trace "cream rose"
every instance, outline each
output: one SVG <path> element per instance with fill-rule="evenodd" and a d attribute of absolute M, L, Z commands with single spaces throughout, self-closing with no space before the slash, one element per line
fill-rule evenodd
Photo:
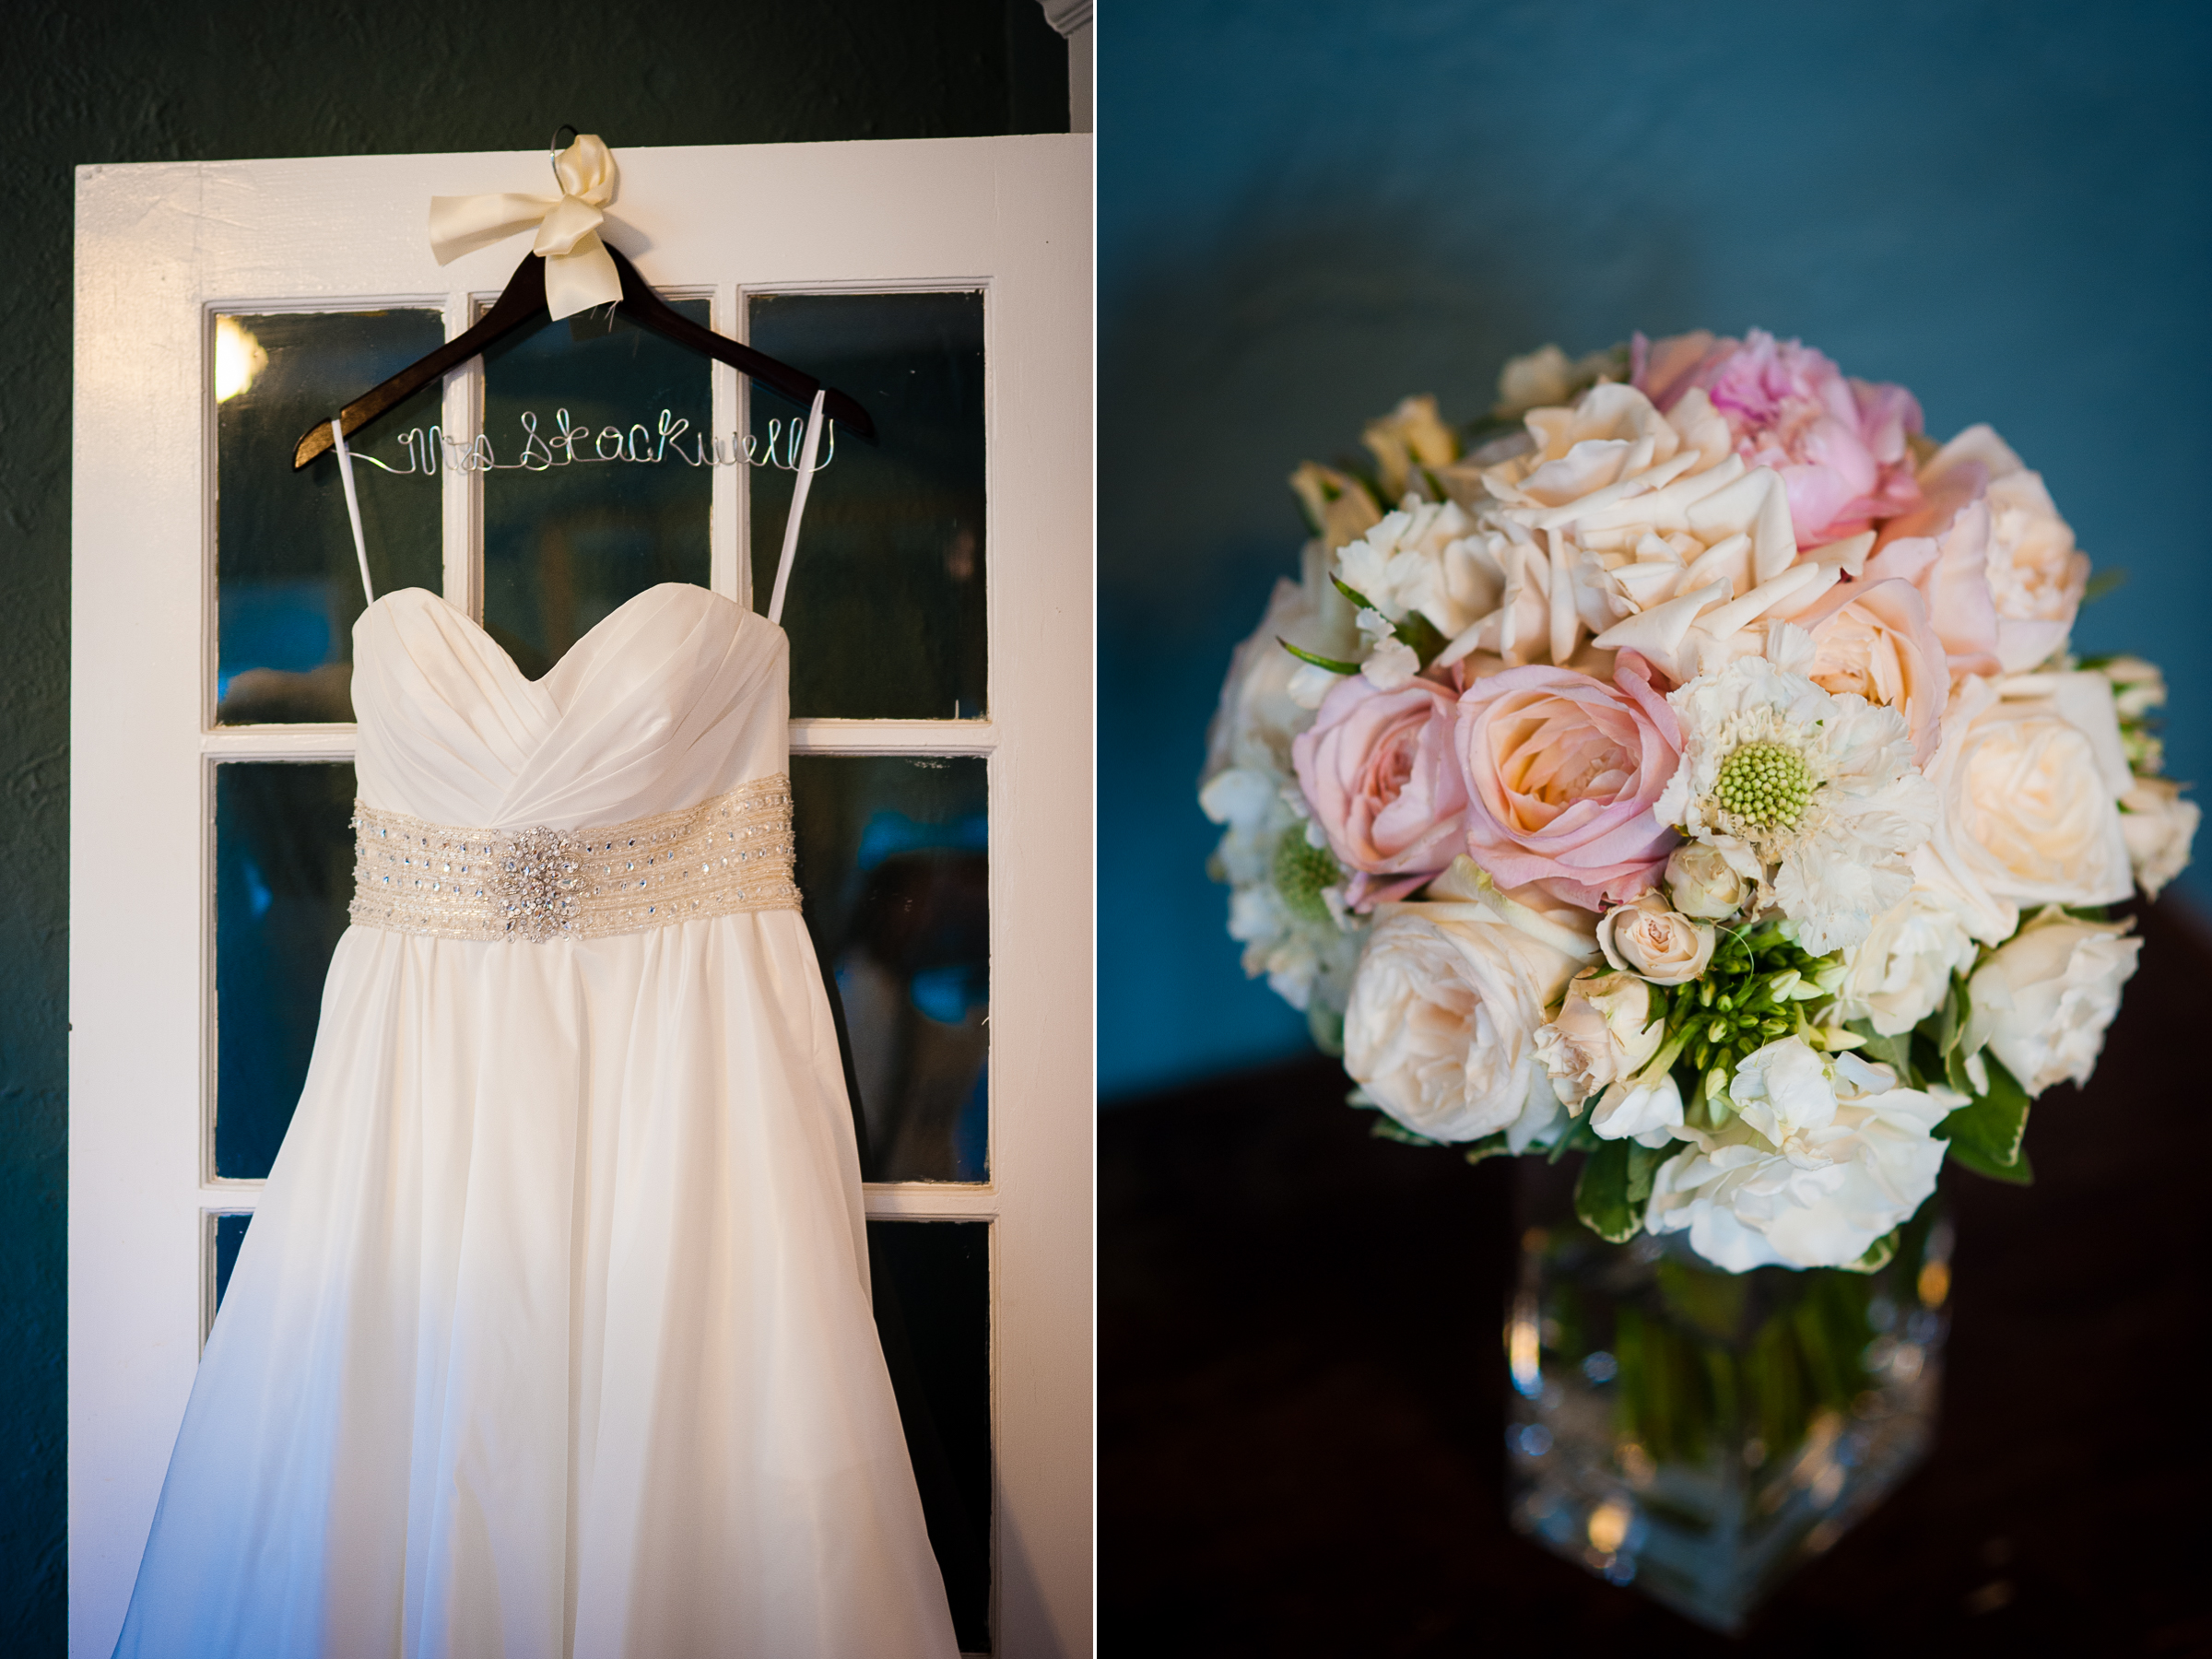
<path fill-rule="evenodd" d="M 2052 903 L 2083 907 L 2121 901 L 2133 892 L 2133 877 L 2116 798 L 2131 785 L 2107 679 L 2087 672 L 1961 681 L 1946 718 L 1943 744 L 1928 773 L 1945 798 L 1935 845 L 1951 880 L 1968 896 L 1967 911 L 1977 936 L 1993 945 L 2009 935 L 2018 906 Z"/>
<path fill-rule="evenodd" d="M 2179 784 L 2161 777 L 2136 777 L 2128 792 L 2121 797 L 2121 825 L 2136 880 L 2147 896 L 2153 898 L 2187 865 L 2201 815 L 2198 806 L 2181 798 Z"/>
<path fill-rule="evenodd" d="M 2124 936 L 2132 923 L 2099 924 L 2073 918 L 2053 906 L 2031 919 L 1972 975 L 1969 1047 L 1986 1046 L 2032 1097 L 2063 1079 L 2087 1084 L 2100 1056 L 2107 1030 L 2119 1008 L 2122 988 L 2136 969 L 2141 942 Z"/>
<path fill-rule="evenodd" d="M 1877 918 L 1867 938 L 1844 953 L 1845 975 L 1838 990 L 1834 1018 L 1839 1021 L 1867 1020 L 1878 1034 L 1892 1036 L 1908 1032 L 1944 1004 L 1954 973 L 1971 968 L 1980 949 L 1958 907 L 1938 890 L 1917 885 L 1900 904 Z"/>
<path fill-rule="evenodd" d="M 1631 903 L 1618 906 L 1600 918 L 1596 932 L 1597 943 L 1612 967 L 1662 985 L 1680 984 L 1700 977 L 1710 961 L 1716 945 L 1716 930 L 1709 924 L 1694 921 L 1673 911 L 1656 894 L 1647 894 Z"/>
<path fill-rule="evenodd" d="M 1345 1068 L 1385 1112 L 1411 1130 L 1439 1141 L 1468 1141 L 1503 1130 L 1516 1152 L 1563 1123 L 1557 1092 L 1536 1047 L 1547 1009 L 1595 950 L 1589 938 L 1587 915 L 1530 893 L 1525 903 L 1498 893 L 1464 857 L 1431 887 L 1429 901 L 1389 906 L 1371 935 L 1356 971 L 1345 1021 Z"/>
<path fill-rule="evenodd" d="M 2059 515 L 2040 475 L 2029 469 L 1986 424 L 1967 429 L 1941 448 L 1920 471 L 1921 487 L 1929 495 L 1978 492 L 1989 514 L 1985 571 L 1996 622 L 1995 653 L 2006 672 L 2018 673 L 2035 668 L 2064 649 L 2087 586 L 2091 561 L 2077 549 L 2072 530 Z"/>
<path fill-rule="evenodd" d="M 1536 1034 L 1536 1050 L 1564 1102 L 1572 1110 L 1641 1070 L 1657 1052 L 1664 1036 L 1663 1022 L 1654 1020 L 1650 985 L 1634 974 L 1618 971 L 1601 974 L 1591 970 L 1571 980 L 1559 1016 Z"/>
<path fill-rule="evenodd" d="M 1793 618 L 1813 641 L 1812 661 L 1801 671 L 1831 694 L 1854 694 L 1874 704 L 1896 709 L 1904 718 L 1913 741 L 1914 763 L 1924 766 L 1937 747 L 1943 712 L 1951 686 L 1946 645 L 1930 624 L 1924 596 L 1908 582 L 1893 580 L 1855 582 L 1832 588 L 1821 600 Z"/>
<path fill-rule="evenodd" d="M 1718 834 L 1710 841 L 1688 841 L 1670 853 L 1664 877 L 1677 912 L 1695 921 L 1716 922 L 1734 918 L 1757 899 L 1762 870 L 1759 856 L 1739 840 Z"/>

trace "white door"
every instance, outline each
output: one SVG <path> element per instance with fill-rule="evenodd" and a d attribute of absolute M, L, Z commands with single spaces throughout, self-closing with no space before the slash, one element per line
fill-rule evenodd
<path fill-rule="evenodd" d="M 966 1648 L 1019 1657 L 1090 1651 L 1090 140 L 1047 137 L 626 150 L 606 235 L 678 309 L 856 395 L 880 429 L 872 447 L 844 434 L 814 484 L 784 622 L 793 639 L 793 764 L 808 922 L 842 994 L 871 1151 L 867 1200 L 884 1329 Z M 298 434 L 474 320 L 528 250 L 522 237 L 438 267 L 425 243 L 430 195 L 549 190 L 545 152 L 81 168 L 77 182 L 71 961 L 70 1563 L 72 1652 L 105 1655 L 114 1641 L 206 1326 L 297 1092 L 350 876 L 349 626 L 363 603 L 331 459 L 290 471 Z M 628 594 L 661 580 L 694 581 L 761 608 L 790 494 L 790 420 L 803 410 L 603 313 L 549 326 L 459 371 L 359 435 L 359 492 L 378 586 L 437 588 L 484 623 L 533 674 Z"/>

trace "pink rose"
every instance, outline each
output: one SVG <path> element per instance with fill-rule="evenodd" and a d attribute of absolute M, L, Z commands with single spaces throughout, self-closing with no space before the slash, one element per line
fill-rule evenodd
<path fill-rule="evenodd" d="M 1783 480 L 1799 547 L 1810 548 L 1861 532 L 1875 523 L 1913 509 L 1921 500 L 1907 437 L 1923 427 L 1919 405 L 1903 387 L 1846 380 L 1830 359 L 1796 341 L 1780 343 L 1764 331 L 1751 330 L 1741 343 L 1702 332 L 1651 342 L 1637 334 L 1631 346 L 1632 384 L 1665 412 L 1693 387 L 1702 387 L 1735 437 L 1737 452 L 1749 465 L 1772 467 Z"/>
<path fill-rule="evenodd" d="M 1895 709 L 1905 719 L 1913 741 L 1915 763 L 1925 768 L 1936 753 L 1951 682 L 1945 642 L 1931 625 L 1923 594 L 1907 581 L 1891 579 L 1840 582 L 1792 621 L 1810 633 L 1815 648 L 1814 661 L 1802 671 L 1817 684 L 1833 694 L 1855 694 L 1873 703 Z"/>
<path fill-rule="evenodd" d="M 1363 674 L 1342 678 L 1323 701 L 1314 725 L 1292 742 L 1292 763 L 1302 792 L 1338 861 L 1355 873 L 1346 901 L 1360 910 L 1410 891 L 1449 865 L 1463 847 L 1465 792 L 1453 744 L 1453 694 L 1444 687 L 1418 678 L 1393 690 L 1382 690 Z"/>
<path fill-rule="evenodd" d="M 1678 837 L 1656 818 L 1653 806 L 1680 761 L 1682 740 L 1674 712 L 1650 687 L 1648 665 L 1632 651 L 1617 657 L 1614 684 L 1571 669 L 1537 665 L 1511 668 L 1475 682 L 1460 698 L 1455 743 L 1467 787 L 1466 843 L 1471 855 L 1504 888 L 1534 883 L 1559 900 L 1596 912 L 1604 901 L 1630 901 L 1652 888 Z"/>
<path fill-rule="evenodd" d="M 1976 425 L 1947 442 L 1920 471 L 1924 503 L 1919 511 L 1886 524 L 1866 575 L 1900 575 L 1922 590 L 1956 674 L 2018 673 L 2035 669 L 2065 647 L 2089 574 L 2089 559 L 2077 548 L 2072 530 L 2058 513 L 2042 481 L 1985 425 Z"/>

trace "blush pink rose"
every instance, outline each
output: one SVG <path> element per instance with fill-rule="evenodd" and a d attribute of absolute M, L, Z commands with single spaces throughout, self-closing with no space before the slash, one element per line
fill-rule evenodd
<path fill-rule="evenodd" d="M 1854 534 L 1919 505 L 1920 494 L 1907 437 L 1921 430 L 1923 418 L 1916 400 L 1903 387 L 1846 380 L 1830 359 L 1796 341 L 1779 342 L 1763 331 L 1751 329 L 1741 342 L 1701 332 L 1652 342 L 1638 334 L 1631 347 L 1631 383 L 1665 412 L 1693 387 L 1702 388 L 1731 429 L 1738 453 L 1749 465 L 1772 467 L 1783 481 L 1800 548 L 1817 547 Z"/>
<path fill-rule="evenodd" d="M 1302 794 L 1338 861 L 1354 873 L 1346 902 L 1359 911 L 1407 893 L 1447 866 L 1463 848 L 1465 792 L 1453 742 L 1455 702 L 1452 690 L 1420 678 L 1386 692 L 1361 674 L 1341 679 L 1322 703 L 1315 724 L 1292 742 L 1293 765 Z"/>
<path fill-rule="evenodd" d="M 1648 666 L 1635 652 L 1621 652 L 1611 684 L 1572 669 L 1538 665 L 1510 668 L 1475 682 L 1460 698 L 1455 742 L 1467 789 L 1466 844 L 1471 856 L 1504 888 L 1534 884 L 1561 900 L 1596 912 L 1606 902 L 1629 902 L 1652 888 L 1678 837 L 1654 816 L 1653 806 L 1679 763 L 1683 739 L 1673 710 L 1651 688 Z"/>
<path fill-rule="evenodd" d="M 1924 595 L 1907 580 L 1886 579 L 1841 582 L 1791 621 L 1811 635 L 1815 659 L 1803 671 L 1817 684 L 1834 694 L 1856 694 L 1869 702 L 1895 709 L 1905 720 L 1913 741 L 1915 764 L 1925 767 L 1936 754 L 1951 679 L 1946 645 L 1930 621 Z"/>

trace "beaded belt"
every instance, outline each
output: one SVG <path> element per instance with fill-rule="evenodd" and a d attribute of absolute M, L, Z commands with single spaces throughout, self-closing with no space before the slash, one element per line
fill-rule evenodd
<path fill-rule="evenodd" d="M 794 844 L 788 776 L 779 773 L 681 810 L 616 825 L 575 830 L 538 827 L 504 830 L 447 827 L 355 803 L 356 891 L 348 913 L 359 925 L 466 940 L 545 940 L 624 934 L 738 912 L 799 909 L 800 893 L 793 879 Z"/>

